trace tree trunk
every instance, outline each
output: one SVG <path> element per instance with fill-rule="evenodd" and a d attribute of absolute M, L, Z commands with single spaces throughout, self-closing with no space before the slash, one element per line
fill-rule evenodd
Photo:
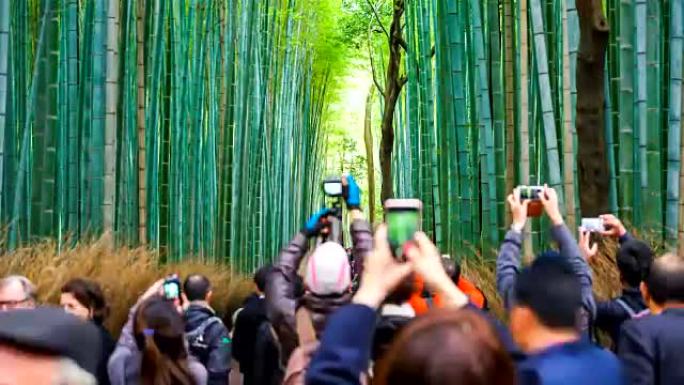
<path fill-rule="evenodd" d="M 368 187 L 369 217 L 372 225 L 375 221 L 375 176 L 373 143 L 372 128 L 372 111 L 375 87 L 375 85 L 371 85 L 367 98 L 366 103 L 364 127 L 364 140 L 366 152 Z"/>
<path fill-rule="evenodd" d="M 142 245 L 147 243 L 147 214 L 146 149 L 145 120 L 145 54 L 144 50 L 145 18 L 145 0 L 141 0 L 137 1 L 136 20 L 137 67 L 137 115 L 138 147 L 138 217 L 139 241 Z"/>
<path fill-rule="evenodd" d="M 384 95 L 384 109 L 381 128 L 382 136 L 380 150 L 380 158 L 382 178 L 382 187 L 381 198 L 383 202 L 393 196 L 393 186 L 392 167 L 391 163 L 394 141 L 394 116 L 397 102 L 402 88 L 405 83 L 405 79 L 400 78 L 400 70 L 402 54 L 401 52 L 403 39 L 401 21 L 404 11 L 404 0 L 394 0 L 394 10 L 392 23 L 389 32 L 389 45 L 390 51 L 389 60 L 386 73 L 386 83 Z"/>
<path fill-rule="evenodd" d="M 607 212 L 609 208 L 609 179 L 604 134 L 604 103 L 605 99 L 604 80 L 604 66 L 609 34 L 608 23 L 603 13 L 601 0 L 578 0 L 577 4 L 580 26 L 580 40 L 577 65 L 577 120 L 576 124 L 578 139 L 578 169 L 580 196 L 580 206 L 584 216 L 593 217 Z"/>

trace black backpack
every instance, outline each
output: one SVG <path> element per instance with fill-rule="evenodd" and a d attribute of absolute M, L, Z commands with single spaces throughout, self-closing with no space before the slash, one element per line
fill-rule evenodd
<path fill-rule="evenodd" d="M 187 333 L 185 335 L 188 345 L 189 352 L 200 361 L 203 365 L 206 365 L 210 354 L 209 347 L 209 341 L 207 341 L 205 337 L 206 332 L 212 325 L 217 324 L 224 325 L 220 317 L 212 316 L 203 321 L 198 327 Z"/>

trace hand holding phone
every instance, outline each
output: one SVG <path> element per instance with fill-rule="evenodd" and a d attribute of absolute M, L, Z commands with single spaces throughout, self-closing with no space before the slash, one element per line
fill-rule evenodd
<path fill-rule="evenodd" d="M 421 219 L 422 201 L 415 199 L 390 199 L 385 202 L 385 217 L 387 225 L 388 242 L 393 255 L 398 261 L 404 262 L 406 259 L 404 255 L 404 248 L 407 243 L 413 241 L 416 232 L 420 231 L 421 223 Z"/>
<path fill-rule="evenodd" d="M 181 284 L 178 276 L 174 274 L 167 277 L 164 282 L 163 289 L 164 297 L 169 300 L 175 300 L 181 298 Z"/>

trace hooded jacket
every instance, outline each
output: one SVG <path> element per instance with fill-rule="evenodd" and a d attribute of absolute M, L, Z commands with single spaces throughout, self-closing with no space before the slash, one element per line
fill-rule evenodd
<path fill-rule="evenodd" d="M 295 293 L 297 274 L 300 264 L 308 249 L 309 240 L 303 233 L 299 233 L 281 253 L 272 271 L 266 286 L 266 304 L 268 317 L 278 337 L 281 347 L 281 359 L 284 365 L 288 362 L 290 356 L 298 344 L 296 329 L 295 315 L 298 299 Z M 329 296 L 321 297 L 306 292 L 301 299 L 303 305 L 310 311 L 314 325 L 318 335 L 322 332 L 327 316 L 337 309 L 351 300 L 351 293 L 345 293 L 338 296 Z M 351 222 L 350 229 L 353 244 L 352 255 L 352 263 L 354 271 L 360 274 L 365 256 L 372 250 L 372 235 L 370 225 L 367 221 L 358 219 Z"/>
<path fill-rule="evenodd" d="M 216 322 L 209 325 L 205 330 L 203 338 L 208 347 L 204 357 L 200 356 L 190 348 L 190 353 L 194 355 L 206 368 L 208 376 L 208 385 L 225 385 L 228 379 L 230 370 L 231 352 L 230 337 L 227 329 L 222 322 Z M 185 329 L 186 333 L 190 332 L 198 328 L 204 322 L 216 315 L 213 309 L 202 303 L 192 302 L 186 311 L 184 316 L 186 323 Z"/>

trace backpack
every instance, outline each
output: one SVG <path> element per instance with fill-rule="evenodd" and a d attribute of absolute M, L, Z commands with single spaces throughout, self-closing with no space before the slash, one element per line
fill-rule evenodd
<path fill-rule="evenodd" d="M 224 325 L 220 317 L 212 316 L 203 321 L 198 327 L 187 333 L 185 335 L 188 346 L 189 352 L 200 361 L 200 363 L 206 366 L 210 353 L 209 348 L 210 348 L 209 343 L 211 342 L 205 340 L 205 336 L 206 332 L 212 325 L 217 324 Z"/>
<path fill-rule="evenodd" d="M 618 298 L 614 301 L 626 311 L 631 319 L 638 318 L 640 318 L 646 315 L 650 314 L 650 310 L 647 308 L 643 310 L 638 312 L 630 306 L 627 302 L 620 298 Z"/>
<path fill-rule="evenodd" d="M 280 385 L 282 382 L 284 371 L 280 361 L 281 351 L 280 345 L 274 329 L 270 322 L 264 321 L 259 325 L 254 343 L 255 348 L 254 353 L 254 364 L 251 382 L 256 385 Z"/>

